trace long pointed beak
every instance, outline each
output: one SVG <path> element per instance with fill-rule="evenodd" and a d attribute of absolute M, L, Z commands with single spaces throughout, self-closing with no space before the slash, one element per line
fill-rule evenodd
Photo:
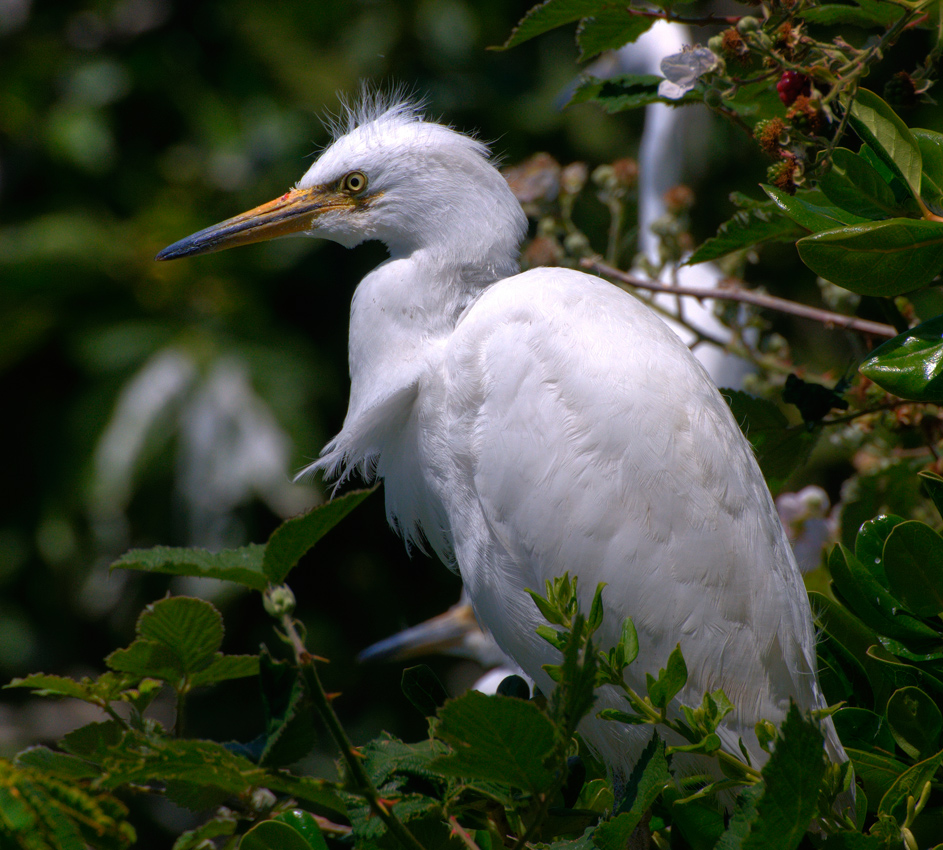
<path fill-rule="evenodd" d="M 358 655 L 358 661 L 404 660 L 427 654 L 451 654 L 463 657 L 474 656 L 474 650 L 466 646 L 469 635 L 480 631 L 469 604 L 459 603 L 444 613 L 372 645 Z"/>
<path fill-rule="evenodd" d="M 350 197 L 322 187 L 314 187 L 306 189 L 293 189 L 276 199 L 253 209 L 191 235 L 165 248 L 156 255 L 156 260 L 168 260 L 214 252 L 240 245 L 276 238 L 310 230 L 316 218 L 324 212 L 351 207 L 354 203 Z"/>

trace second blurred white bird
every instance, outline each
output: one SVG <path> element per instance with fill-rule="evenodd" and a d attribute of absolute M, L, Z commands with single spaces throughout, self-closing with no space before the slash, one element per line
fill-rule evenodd
<path fill-rule="evenodd" d="M 384 479 L 389 520 L 410 542 L 430 545 L 445 562 L 457 566 L 478 616 L 507 654 L 547 692 L 553 687 L 541 665 L 554 662 L 555 651 L 534 633 L 542 618 L 524 588 L 543 589 L 545 580 L 568 572 L 579 576 L 586 606 L 598 582 L 608 582 L 600 643 L 615 643 L 623 618 L 635 619 L 642 651 L 627 673 L 634 687 L 644 690 L 644 672 L 657 672 L 679 641 L 691 672 L 681 700 L 698 705 L 704 692 L 722 687 L 737 708 L 722 730 L 724 745 L 734 753 L 741 737 L 755 765 L 767 759 L 753 732 L 758 719 L 782 720 L 792 698 L 805 710 L 825 706 L 816 678 L 812 623 L 806 593 L 762 475 L 726 404 L 684 344 L 643 303 L 598 278 L 566 269 L 537 269 L 517 275 L 517 253 L 527 225 L 523 213 L 481 142 L 422 118 L 412 105 L 367 100 L 293 190 L 267 204 L 189 237 L 160 253 L 166 260 L 293 233 L 308 233 L 352 246 L 371 238 L 385 242 L 391 257 L 363 279 L 354 294 L 350 320 L 351 401 L 343 428 L 313 467 L 340 476 L 356 468 Z M 613 770 L 628 771 L 650 735 L 649 729 L 591 719 L 581 729 Z M 846 758 L 829 720 L 824 723 L 828 749 L 834 760 Z M 620 705 L 615 693 L 603 693 L 597 706 Z"/>

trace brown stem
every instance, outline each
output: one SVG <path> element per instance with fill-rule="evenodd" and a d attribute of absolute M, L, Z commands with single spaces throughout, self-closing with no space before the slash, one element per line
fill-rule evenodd
<path fill-rule="evenodd" d="M 812 307 L 778 297 L 749 290 L 737 289 L 678 287 L 643 278 L 621 271 L 598 260 L 588 258 L 581 261 L 581 265 L 609 278 L 644 290 L 694 297 L 700 299 L 714 299 L 736 301 L 809 319 L 824 324 L 875 336 L 891 338 L 898 335 L 892 326 Z"/>

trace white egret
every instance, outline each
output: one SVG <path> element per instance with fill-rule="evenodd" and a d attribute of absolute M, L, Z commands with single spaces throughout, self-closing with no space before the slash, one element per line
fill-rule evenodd
<path fill-rule="evenodd" d="M 598 582 L 607 582 L 601 645 L 614 644 L 623 618 L 634 618 L 642 650 L 627 674 L 636 689 L 644 689 L 644 672 L 657 672 L 680 641 L 690 673 L 681 701 L 698 705 L 704 692 L 722 688 L 737 707 L 720 732 L 726 748 L 736 753 L 740 737 L 756 766 L 766 760 L 753 728 L 760 718 L 781 722 L 792 698 L 803 710 L 825 707 L 817 679 L 811 612 L 795 562 L 756 460 L 723 399 L 685 345 L 640 301 L 599 278 L 568 269 L 540 268 L 517 274 L 517 255 L 527 225 L 524 214 L 480 141 L 424 119 L 414 105 L 367 97 L 295 187 L 269 203 L 188 237 L 160 252 L 158 259 L 185 257 L 290 234 L 308 234 L 351 246 L 372 239 L 384 242 L 391 257 L 362 280 L 353 295 L 349 337 L 350 403 L 343 427 L 311 468 L 342 477 L 356 469 L 384 480 L 388 518 L 408 542 L 429 547 L 459 570 L 478 617 L 503 650 L 546 692 L 553 686 L 541 665 L 553 662 L 555 651 L 535 634 L 542 618 L 524 588 L 543 589 L 545 580 L 567 572 L 579 576 L 585 609 Z M 628 772 L 651 731 L 590 718 L 581 731 L 614 771 Z M 830 721 L 822 723 L 831 759 L 846 758 Z M 603 692 L 596 706 L 619 705 L 616 694 Z"/>

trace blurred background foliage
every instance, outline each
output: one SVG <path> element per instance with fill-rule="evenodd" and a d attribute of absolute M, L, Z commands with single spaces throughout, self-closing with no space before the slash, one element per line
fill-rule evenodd
<path fill-rule="evenodd" d="M 325 498 L 320 482 L 291 480 L 340 426 L 345 410 L 347 313 L 353 285 L 385 256 L 377 243 L 348 252 L 335 244 L 287 239 L 180 263 L 153 263 L 156 251 L 180 237 L 275 197 L 296 181 L 328 138 L 322 119 L 365 80 L 384 86 L 399 83 L 428 100 L 429 113 L 489 140 L 507 165 L 544 150 L 561 162 L 605 163 L 636 154 L 644 114 L 605 115 L 591 105 L 562 110 L 578 67 L 571 31 L 555 32 L 508 52 L 491 52 L 532 4 L 527 0 L 287 0 L 213 0 L 190 4 L 160 0 L 37 3 L 0 0 L 0 376 L 5 413 L 0 421 L 6 453 L 0 524 L 0 679 L 39 671 L 76 676 L 99 671 L 104 654 L 129 642 L 140 607 L 170 590 L 211 597 L 227 616 L 227 652 L 256 652 L 270 629 L 254 598 L 222 595 L 220 587 L 107 570 L 110 562 L 129 547 L 162 544 L 218 547 L 263 540 L 279 521 Z M 296 571 L 293 582 L 313 648 L 332 659 L 330 688 L 345 693 L 337 706 L 354 740 L 366 740 L 385 728 L 407 739 L 424 731 L 424 721 L 399 694 L 398 667 L 357 668 L 353 656 L 371 642 L 442 610 L 459 596 L 459 579 L 419 553 L 411 559 L 386 525 L 381 498 L 375 496 L 319 547 L 319 561 Z M 767 163 L 747 135 L 704 115 L 688 176 L 696 192 L 692 229 L 700 241 L 731 214 L 730 190 L 757 194 Z M 10 756 L 27 743 L 52 740 L 89 718 L 78 705 L 35 701 L 20 692 L 3 692 L 0 704 L 0 755 Z M 262 707 L 253 683 L 231 683 L 193 701 L 192 734 L 246 740 L 256 735 Z M 864 353 L 858 340 L 776 317 L 774 327 L 793 343 L 793 360 L 838 379 Z M 879 487 L 858 486 L 842 530 L 850 535 L 888 499 L 901 514 L 917 504 L 915 466 L 928 460 L 925 452 L 888 476 L 885 460 Z M 813 275 L 798 263 L 793 247 L 777 247 L 745 276 L 797 300 L 819 300 Z M 853 470 L 854 442 L 826 439 L 800 483 L 819 482 L 835 502 Z M 582 228 L 602 250 L 608 221 L 606 208 L 588 196 L 578 211 Z M 431 663 L 458 688 L 475 676 L 474 668 L 441 660 Z M 942 130 L 938 115 L 906 115 L 910 124 Z"/>

